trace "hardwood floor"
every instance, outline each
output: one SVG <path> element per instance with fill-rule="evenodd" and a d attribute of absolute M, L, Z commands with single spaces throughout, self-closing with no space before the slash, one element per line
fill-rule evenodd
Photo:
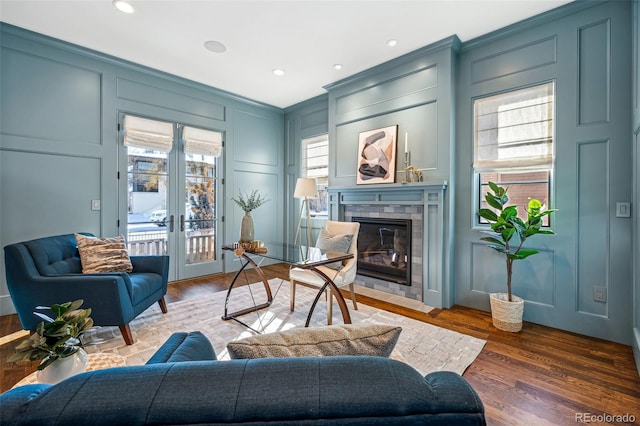
<path fill-rule="evenodd" d="M 359 295 L 358 302 L 362 303 L 486 340 L 485 348 L 463 375 L 479 394 L 485 406 L 488 425 L 574 425 L 578 423 L 605 424 L 624 424 L 633 415 L 632 424 L 640 424 L 640 380 L 635 365 L 631 347 L 534 324 L 526 323 L 519 334 L 502 332 L 492 327 L 490 313 L 458 306 L 446 310 L 436 309 L 427 314 Z M 209 293 L 226 290 L 234 274 L 221 274 L 191 280 L 171 283 L 166 298 L 167 303 L 198 297 Z M 13 352 L 15 342 L 0 346 L 0 387 L 3 392 L 36 368 L 37 364 L 7 363 L 8 356 Z M 15 315 L 0 317 L 0 336 L 6 336 L 20 329 L 20 325 Z M 262 268 L 268 277 L 288 278 L 288 267 L 281 264 Z M 601 416 L 625 416 L 627 419 L 605 418 Z"/>

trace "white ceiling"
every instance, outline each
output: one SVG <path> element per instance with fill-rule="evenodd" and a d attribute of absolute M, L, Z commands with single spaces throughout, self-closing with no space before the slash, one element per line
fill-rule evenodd
<path fill-rule="evenodd" d="M 569 2 L 571 0 L 415 0 L 411 1 L 325 0 L 237 0 L 229 1 L 207 0 L 130 0 L 136 11 L 131 16 L 118 11 L 109 0 L 0 0 L 0 20 L 21 27 L 157 69 L 271 105 L 283 108 L 324 93 L 323 86 L 455 34 L 464 42 L 476 37 Z M 227 46 L 227 52 L 215 54 L 202 46 L 207 40 L 217 40 Z M 271 71 L 276 68 L 284 69 L 285 75 L 277 78 Z M 392 48 L 385 45 L 388 39 L 397 39 L 398 45 Z M 342 70 L 332 69 L 337 62 L 343 65 Z"/>

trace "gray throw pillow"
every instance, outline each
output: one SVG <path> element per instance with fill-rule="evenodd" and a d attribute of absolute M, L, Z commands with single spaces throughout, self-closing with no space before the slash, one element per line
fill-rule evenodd
<path fill-rule="evenodd" d="M 343 234 L 333 235 L 324 228 L 321 228 L 320 233 L 316 242 L 316 247 L 324 250 L 348 253 L 354 235 Z M 342 266 L 342 263 L 335 262 L 324 266 L 337 270 Z"/>
<path fill-rule="evenodd" d="M 354 325 L 350 324 L 308 328 L 294 328 L 289 330 L 248 337 L 227 343 L 227 349 L 231 359 L 245 359 L 279 357 L 308 357 L 357 355 L 389 357 L 393 350 L 402 331 L 402 327 L 383 325 Z"/>

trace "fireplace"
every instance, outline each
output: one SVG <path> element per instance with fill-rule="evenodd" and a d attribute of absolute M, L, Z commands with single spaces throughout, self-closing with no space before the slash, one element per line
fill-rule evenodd
<path fill-rule="evenodd" d="M 358 250 L 357 269 L 359 274 L 409 286 L 411 285 L 411 220 L 407 219 L 374 218 L 366 217 L 352 217 L 352 221 L 360 223 L 360 230 L 358 236 Z"/>

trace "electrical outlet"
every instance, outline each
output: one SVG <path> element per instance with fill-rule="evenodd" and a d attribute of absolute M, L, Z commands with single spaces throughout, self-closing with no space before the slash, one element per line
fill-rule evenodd
<path fill-rule="evenodd" d="M 594 286 L 593 289 L 593 297 L 594 301 L 599 302 L 607 302 L 607 289 L 606 287 Z"/>

